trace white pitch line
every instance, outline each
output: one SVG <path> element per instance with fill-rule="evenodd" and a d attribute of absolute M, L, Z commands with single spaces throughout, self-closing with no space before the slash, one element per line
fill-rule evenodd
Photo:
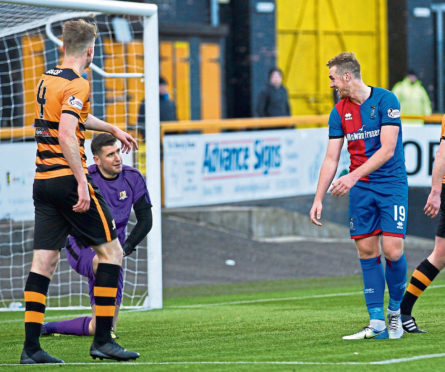
<path fill-rule="evenodd" d="M 224 302 L 204 304 L 184 305 L 173 305 L 164 307 L 164 309 L 181 309 L 200 308 L 210 306 L 214 306 L 235 305 L 240 304 L 263 303 L 270 302 L 289 301 L 304 300 L 320 298 L 324 298 L 356 295 L 360 295 L 364 292 L 360 291 L 358 292 L 350 292 L 338 293 L 315 295 L 310 296 L 292 297 L 273 298 L 265 299 L 242 300 L 238 301 Z M 46 316 L 44 320 L 54 320 L 59 319 L 70 318 L 70 315 L 59 315 L 57 316 Z M 151 310 L 142 308 L 140 309 L 121 310 L 120 313 L 133 312 L 138 312 L 149 311 Z M 10 323 L 23 322 L 23 319 L 12 319 L 8 320 L 2 320 L 2 323 Z M 432 289 L 444 288 L 445 284 L 441 285 L 433 285 L 427 288 Z M 91 315 L 91 313 L 86 313 L 84 314 L 72 314 L 78 317 Z"/>
<path fill-rule="evenodd" d="M 269 302 L 290 301 L 299 300 L 303 300 L 319 298 L 324 298 L 342 296 L 360 295 L 364 293 L 362 291 L 358 292 L 349 292 L 328 294 L 314 295 L 308 296 L 294 297 L 290 297 L 262 299 L 242 300 L 238 301 L 224 302 L 203 304 L 185 305 L 175 305 L 167 306 L 164 308 L 198 308 L 210 306 L 236 305 L 239 304 L 260 303 Z M 444 288 L 445 284 L 443 285 L 433 285 L 427 288 L 432 289 Z"/>
<path fill-rule="evenodd" d="M 355 295 L 362 294 L 362 292 L 347 292 L 343 293 L 339 293 L 316 295 L 296 297 L 287 297 L 262 299 L 244 300 L 235 301 L 227 302 L 213 303 L 205 304 L 183 305 L 178 305 L 168 306 L 168 308 L 198 308 L 210 306 L 215 306 L 232 305 L 243 304 L 256 303 L 273 302 L 286 301 L 301 300 L 330 297 L 345 296 Z"/>
<path fill-rule="evenodd" d="M 412 361 L 424 359 L 428 359 L 444 357 L 445 353 L 439 353 L 441 354 L 436 354 L 422 355 L 405 358 L 394 359 L 379 361 L 372 362 L 369 364 L 377 365 L 381 365 L 399 363 L 409 362 Z"/>
<path fill-rule="evenodd" d="M 378 361 L 364 362 L 326 362 L 282 361 L 201 361 L 153 362 L 126 362 L 124 365 L 133 365 L 137 366 L 142 365 L 383 365 L 399 363 L 404 363 L 424 359 L 428 359 L 445 357 L 445 353 L 438 354 L 420 355 L 411 357 Z M 63 365 L 97 365 L 95 366 L 104 365 L 122 365 L 116 362 L 78 362 L 74 363 L 64 363 Z M 2 363 L 0 366 L 22 366 L 19 364 L 12 364 Z M 50 365 L 62 365 L 58 364 L 42 364 L 34 366 L 40 366 L 44 367 Z"/>

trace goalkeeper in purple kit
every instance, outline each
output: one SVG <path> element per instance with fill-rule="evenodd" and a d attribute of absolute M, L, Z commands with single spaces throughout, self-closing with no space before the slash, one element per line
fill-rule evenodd
<path fill-rule="evenodd" d="M 95 164 L 88 167 L 88 171 L 94 183 L 99 189 L 109 206 L 116 223 L 117 234 L 125 256 L 130 255 L 152 228 L 152 216 L 150 199 L 144 179 L 140 172 L 136 169 L 122 164 L 122 159 L 116 139 L 112 136 L 107 134 L 99 134 L 92 141 L 91 148 L 94 156 Z M 82 317 L 68 320 L 46 323 L 42 325 L 41 335 L 60 334 L 66 334 L 82 336 L 94 335 L 96 327 L 95 315 L 94 283 L 98 262 L 98 258 L 94 250 L 86 247 L 82 242 L 70 235 L 66 247 L 66 251 L 69 264 L 76 272 L 88 278 L 92 312 L 92 317 Z M 123 272 L 121 268 L 118 284 L 115 314 L 113 320 L 112 337 L 115 338 L 115 329 L 120 305 L 122 301 L 123 279 Z M 126 239 L 126 230 L 132 207 L 138 221 Z"/>

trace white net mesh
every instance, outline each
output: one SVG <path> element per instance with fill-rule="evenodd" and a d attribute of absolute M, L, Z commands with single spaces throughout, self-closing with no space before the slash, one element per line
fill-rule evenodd
<path fill-rule="evenodd" d="M 17 301 L 23 303 L 23 290 L 32 259 L 33 221 L 32 187 L 36 146 L 33 137 L 34 88 L 42 73 L 60 63 L 62 55 L 60 47 L 47 37 L 44 26 L 51 20 L 51 31 L 60 38 L 63 21 L 93 14 L 0 3 L 0 82 L 2 86 L 0 100 L 0 156 L 4 159 L 11 159 L 0 166 L 0 308 L 18 307 Z M 105 78 L 93 71 L 89 71 L 86 77 L 91 83 L 91 105 L 93 114 L 132 133 L 138 140 L 140 148 L 126 164 L 137 167 L 145 174 L 145 148 L 141 128 L 138 124 L 139 111 L 144 99 L 144 84 L 141 78 Z M 96 42 L 94 63 L 108 72 L 131 73 L 142 73 L 144 69 L 144 51 L 142 38 L 143 22 L 142 17 L 94 14 L 94 21 L 98 24 L 99 34 Z M 88 283 L 69 267 L 63 250 L 59 266 L 50 286 L 47 307 L 66 307 L 89 306 Z M 124 259 L 124 269 L 125 275 L 123 301 L 123 306 L 141 306 L 147 294 L 147 253 L 145 240 L 133 255 Z M 134 224 L 134 218 L 127 228 L 129 232 Z"/>
<path fill-rule="evenodd" d="M 83 12 L 66 10 L 62 11 L 59 9 L 45 8 L 5 3 L 0 3 L 0 37 L 19 33 L 43 26 L 50 21 L 54 21 L 67 19 L 78 16 L 89 16 L 92 12 Z"/>

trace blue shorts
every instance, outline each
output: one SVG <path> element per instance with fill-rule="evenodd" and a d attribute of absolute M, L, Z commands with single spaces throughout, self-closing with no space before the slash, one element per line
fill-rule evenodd
<path fill-rule="evenodd" d="M 369 184 L 368 182 L 360 181 L 349 191 L 349 220 L 350 234 L 352 239 L 358 239 L 380 234 L 391 236 L 405 238 L 406 232 L 408 213 L 408 184 L 403 182 L 395 183 L 377 183 Z"/>

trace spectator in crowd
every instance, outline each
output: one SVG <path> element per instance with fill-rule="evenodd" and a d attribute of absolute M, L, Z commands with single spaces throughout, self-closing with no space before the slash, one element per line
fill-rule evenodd
<path fill-rule="evenodd" d="M 290 116 L 290 108 L 287 89 L 282 84 L 282 73 L 280 69 L 276 68 L 272 68 L 269 72 L 269 81 L 260 92 L 258 96 L 256 113 L 258 117 L 269 117 Z"/>
<path fill-rule="evenodd" d="M 174 101 L 170 99 L 170 95 L 168 91 L 168 83 L 164 78 L 160 77 L 159 82 L 159 90 L 160 112 L 160 121 L 176 121 L 177 119 L 176 109 L 176 105 Z"/>
<path fill-rule="evenodd" d="M 412 70 L 410 70 L 402 81 L 395 84 L 392 90 L 399 100 L 401 105 L 401 115 L 430 115 L 432 111 L 431 107 L 431 103 L 428 95 L 420 80 L 418 78 L 416 73 Z M 404 119 L 401 124 L 408 125 L 423 125 L 425 121 L 417 119 Z"/>
<path fill-rule="evenodd" d="M 159 92 L 160 114 L 160 121 L 177 121 L 176 109 L 176 105 L 174 101 L 170 99 L 170 95 L 168 91 L 168 83 L 163 77 L 159 77 Z M 140 106 L 138 118 L 138 129 L 143 136 L 145 132 L 145 101 L 143 100 Z"/>

